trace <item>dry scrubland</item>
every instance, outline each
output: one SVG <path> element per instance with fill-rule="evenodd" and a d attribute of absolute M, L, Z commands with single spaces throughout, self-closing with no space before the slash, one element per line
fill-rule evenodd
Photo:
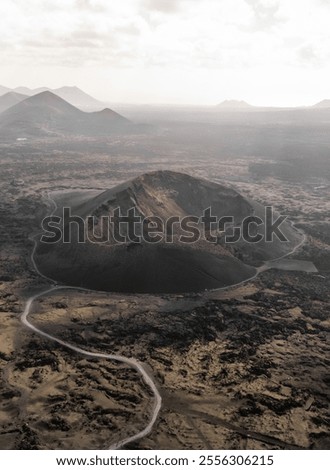
<path fill-rule="evenodd" d="M 50 189 L 102 189 L 113 186 L 143 172 L 166 168 L 233 185 L 240 192 L 289 215 L 307 234 L 307 242 L 293 257 L 314 262 L 319 273 L 266 271 L 252 282 L 225 291 L 186 295 L 122 295 L 62 290 L 41 298 L 35 303 L 31 319 L 36 325 L 75 344 L 101 352 L 113 352 L 136 357 L 150 366 L 163 398 L 163 407 L 153 433 L 133 445 L 139 448 L 330 448 L 329 371 L 329 306 L 330 258 L 328 182 L 320 177 L 310 177 L 302 181 L 280 180 L 273 177 L 258 179 L 249 172 L 249 164 L 260 162 L 260 157 L 217 159 L 211 151 L 176 149 L 174 144 L 160 145 L 156 138 L 137 136 L 130 139 L 120 136 L 100 142 L 80 140 L 56 143 L 44 141 L 1 146 L 0 170 L 1 258 L 0 289 L 0 364 L 1 368 L 0 449 L 85 448 L 106 448 L 113 442 L 144 427 L 150 414 L 150 394 L 134 371 L 107 361 L 90 361 L 41 338 L 22 327 L 19 320 L 26 298 L 49 285 L 34 272 L 29 257 L 33 246 L 27 236 L 37 231 L 40 218 L 49 211 L 44 194 Z M 11 183 L 14 179 L 24 179 L 22 187 Z"/>

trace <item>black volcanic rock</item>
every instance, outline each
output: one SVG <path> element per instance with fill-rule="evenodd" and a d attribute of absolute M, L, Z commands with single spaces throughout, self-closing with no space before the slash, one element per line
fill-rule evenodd
<path fill-rule="evenodd" d="M 158 243 L 149 243 L 144 241 L 117 243 L 114 236 L 114 227 L 110 228 L 108 241 L 102 238 L 102 217 L 111 216 L 118 207 L 124 216 L 132 206 L 141 217 L 149 220 L 153 215 L 165 222 L 172 216 L 184 217 L 189 216 L 202 217 L 204 209 L 211 207 L 213 215 L 219 217 L 232 215 L 238 225 L 247 216 L 254 214 L 255 210 L 253 203 L 231 188 L 187 175 L 168 171 L 159 171 L 146 174 L 98 194 L 75 193 L 63 195 L 57 201 L 58 208 L 56 215 L 61 215 L 62 206 L 71 207 L 71 214 L 84 218 L 93 215 L 95 223 L 93 227 L 88 227 L 88 239 L 83 243 L 78 243 L 74 232 L 71 243 L 58 242 L 53 244 L 39 243 L 36 252 L 35 259 L 42 273 L 65 284 L 87 287 L 98 290 L 124 292 L 159 293 L 194 292 L 232 285 L 252 277 L 256 271 L 254 267 L 242 262 L 231 247 L 201 239 L 188 244 L 181 241 L 182 230 L 178 225 L 174 229 L 172 243 L 164 243 L 165 229 L 162 240 Z M 250 259 L 255 253 L 263 259 L 274 258 L 292 249 L 298 237 L 291 228 L 286 227 L 291 238 L 286 246 L 278 246 L 275 242 L 247 248 L 247 255 Z M 237 248 L 238 254 L 244 255 L 246 247 L 242 241 Z M 136 224 L 136 235 L 140 234 L 144 226 Z M 121 235 L 127 235 L 125 228 L 121 227 Z"/>

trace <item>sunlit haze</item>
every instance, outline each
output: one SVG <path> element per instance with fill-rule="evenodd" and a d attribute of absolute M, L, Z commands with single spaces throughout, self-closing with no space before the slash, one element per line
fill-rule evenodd
<path fill-rule="evenodd" d="M 246 100 L 250 104 L 284 106 L 309 105 L 329 97 L 330 57 L 329 24 L 330 2 L 322 0 L 130 0 L 111 2 L 104 0 L 1 0 L 0 8 L 1 85 L 12 88 L 23 85 L 33 88 L 43 86 L 54 88 L 66 85 L 76 85 L 101 100 L 112 103 L 148 103 L 197 104 L 214 105 L 226 99 Z"/>

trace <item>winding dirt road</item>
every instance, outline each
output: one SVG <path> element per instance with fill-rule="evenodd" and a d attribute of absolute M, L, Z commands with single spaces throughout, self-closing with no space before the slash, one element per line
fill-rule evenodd
<path fill-rule="evenodd" d="M 42 291 L 28 298 L 23 312 L 20 318 L 23 325 L 24 325 L 35 333 L 66 348 L 84 356 L 92 358 L 108 359 L 108 360 L 125 364 L 138 372 L 141 376 L 146 384 L 150 389 L 153 395 L 152 417 L 145 428 L 137 433 L 121 440 L 110 445 L 109 449 L 119 449 L 127 444 L 140 439 L 144 437 L 150 433 L 158 417 L 162 403 L 162 398 L 152 377 L 147 371 L 142 363 L 133 358 L 109 354 L 98 353 L 80 348 L 47 333 L 39 329 L 30 322 L 28 318 L 30 311 L 35 300 L 45 295 L 47 295 L 57 290 L 61 290 L 70 289 L 91 292 L 94 290 L 70 286 L 64 286 L 57 285 L 56 281 L 47 277 L 40 272 L 34 258 L 37 246 L 36 238 L 39 234 L 36 234 L 30 238 L 34 243 L 34 247 L 31 256 L 31 261 L 34 268 L 37 273 L 52 284 L 52 287 Z M 266 263 L 255 270 L 257 272 L 251 277 L 234 285 L 224 287 L 214 290 L 223 290 L 243 284 L 256 278 L 260 273 L 268 268 Z M 290 252 L 278 259 L 286 257 L 292 254 L 306 242 L 306 236 L 301 231 L 296 229 L 303 237 L 299 244 Z M 48 199 L 54 207 L 50 214 L 53 215 L 57 208 L 56 202 L 48 195 Z"/>
<path fill-rule="evenodd" d="M 110 445 L 109 449 L 119 449 L 127 444 L 142 438 L 150 433 L 158 417 L 159 412 L 161 408 L 162 400 L 161 396 L 152 377 L 147 371 L 142 363 L 133 358 L 109 354 L 98 353 L 80 348 L 47 333 L 39 329 L 30 322 L 28 318 L 30 311 L 35 300 L 45 295 L 47 295 L 57 290 L 63 290 L 67 289 L 84 291 L 89 292 L 95 292 L 89 289 L 69 286 L 58 286 L 54 280 L 47 277 L 41 273 L 36 264 L 34 257 L 37 246 L 36 238 L 39 234 L 36 234 L 30 238 L 34 243 L 34 247 L 31 256 L 31 261 L 35 270 L 39 275 L 53 284 L 53 286 L 34 295 L 28 298 L 23 312 L 20 318 L 23 325 L 24 325 L 35 333 L 68 349 L 87 357 L 94 358 L 106 359 L 127 365 L 138 372 L 142 377 L 145 383 L 150 389 L 153 395 L 153 406 L 151 419 L 145 428 L 139 432 Z M 56 202 L 48 195 L 48 199 L 54 205 L 51 215 L 56 211 L 57 207 Z"/>

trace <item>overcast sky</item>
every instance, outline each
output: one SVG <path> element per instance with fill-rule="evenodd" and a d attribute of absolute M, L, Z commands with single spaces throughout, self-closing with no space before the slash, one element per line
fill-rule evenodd
<path fill-rule="evenodd" d="M 330 0 L 27 0 L 0 0 L 0 84 L 11 87 L 25 85 L 30 87 L 76 85 L 100 99 L 110 102 L 199 104 L 215 104 L 225 99 L 243 99 L 257 105 L 308 105 L 325 98 L 330 98 Z"/>

